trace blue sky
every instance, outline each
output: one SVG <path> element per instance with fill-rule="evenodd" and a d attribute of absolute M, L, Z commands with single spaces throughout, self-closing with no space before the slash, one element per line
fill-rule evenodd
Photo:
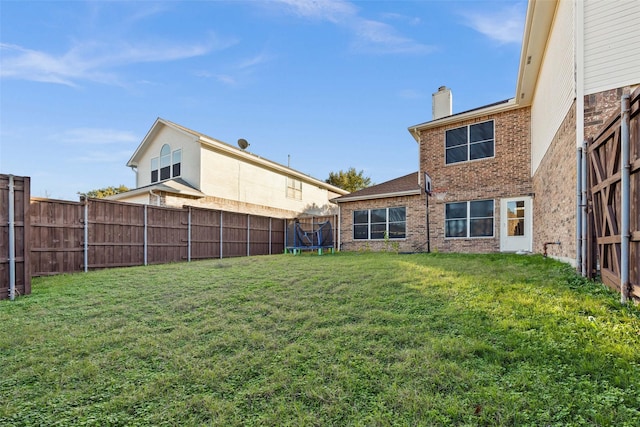
<path fill-rule="evenodd" d="M 234 145 L 240 137 L 250 141 L 250 152 L 286 165 L 290 155 L 290 167 L 324 181 L 331 172 L 356 167 L 378 184 L 418 169 L 418 147 L 406 128 L 431 119 L 431 94 L 444 84 L 452 89 L 454 113 L 514 97 L 526 5 L 526 1 L 408 1 L 277 0 L 263 1 L 22 1 L 0 0 L 0 173 L 31 176 L 33 196 L 78 200 L 77 192 L 115 185 L 135 186 L 134 174 L 125 164 L 158 116 Z"/>

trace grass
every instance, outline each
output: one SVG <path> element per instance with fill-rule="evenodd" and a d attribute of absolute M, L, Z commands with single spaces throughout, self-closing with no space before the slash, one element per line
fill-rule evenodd
<path fill-rule="evenodd" d="M 640 414 L 640 310 L 619 305 L 617 295 L 575 276 L 567 266 L 538 256 L 363 253 L 342 253 L 323 257 L 309 254 L 241 258 L 101 271 L 34 279 L 32 295 L 0 304 L 0 425 L 135 425 L 174 426 L 197 425 L 411 426 L 464 425 L 638 425 Z"/>

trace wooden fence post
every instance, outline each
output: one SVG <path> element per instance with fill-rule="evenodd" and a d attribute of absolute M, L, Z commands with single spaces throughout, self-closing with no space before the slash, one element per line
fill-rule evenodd
<path fill-rule="evenodd" d="M 273 254 L 272 253 L 272 217 L 269 217 L 269 255 Z"/>
<path fill-rule="evenodd" d="M 16 242 L 15 233 L 15 193 L 14 176 L 9 174 L 8 195 L 8 205 L 9 209 L 8 216 L 8 235 L 9 243 L 8 241 L 9 252 L 8 256 L 9 264 L 9 299 L 14 300 L 15 296 L 16 274 L 15 249 Z"/>
<path fill-rule="evenodd" d="M 190 205 L 188 208 L 188 232 L 187 230 L 188 235 L 187 240 L 188 247 L 187 262 L 191 262 L 191 225 L 192 216 L 191 218 L 192 211 Z"/>
<path fill-rule="evenodd" d="M 144 243 L 143 247 L 144 253 L 144 265 L 147 266 L 148 264 L 148 205 L 144 204 Z"/>
<path fill-rule="evenodd" d="M 221 260 L 223 257 L 223 211 L 220 211 L 220 244 L 219 242 L 220 250 L 220 254 L 219 256 Z"/>
<path fill-rule="evenodd" d="M 89 231 L 88 208 L 88 197 L 83 196 L 83 203 L 84 201 L 83 208 L 83 264 L 84 264 L 83 268 L 84 272 L 88 272 L 88 264 L 89 266 L 88 257 L 88 247 Z"/>

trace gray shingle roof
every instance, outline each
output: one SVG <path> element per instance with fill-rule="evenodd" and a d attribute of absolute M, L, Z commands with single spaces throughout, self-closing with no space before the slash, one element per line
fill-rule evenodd
<path fill-rule="evenodd" d="M 410 195 L 417 195 L 421 194 L 421 187 L 418 181 L 418 172 L 413 172 L 407 175 L 384 182 L 380 184 L 368 187 L 332 200 L 338 203 L 359 200 L 363 200 L 390 197 L 394 197 Z"/>

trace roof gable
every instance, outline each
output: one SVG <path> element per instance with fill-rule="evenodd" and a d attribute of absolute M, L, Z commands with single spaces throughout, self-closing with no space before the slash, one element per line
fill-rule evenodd
<path fill-rule="evenodd" d="M 198 133 L 161 118 L 157 118 L 152 126 L 134 152 L 132 156 L 127 163 L 127 167 L 137 167 L 140 159 L 146 150 L 146 148 L 152 144 L 155 139 L 164 127 L 169 127 L 178 132 L 183 133 L 192 137 L 198 137 Z"/>

